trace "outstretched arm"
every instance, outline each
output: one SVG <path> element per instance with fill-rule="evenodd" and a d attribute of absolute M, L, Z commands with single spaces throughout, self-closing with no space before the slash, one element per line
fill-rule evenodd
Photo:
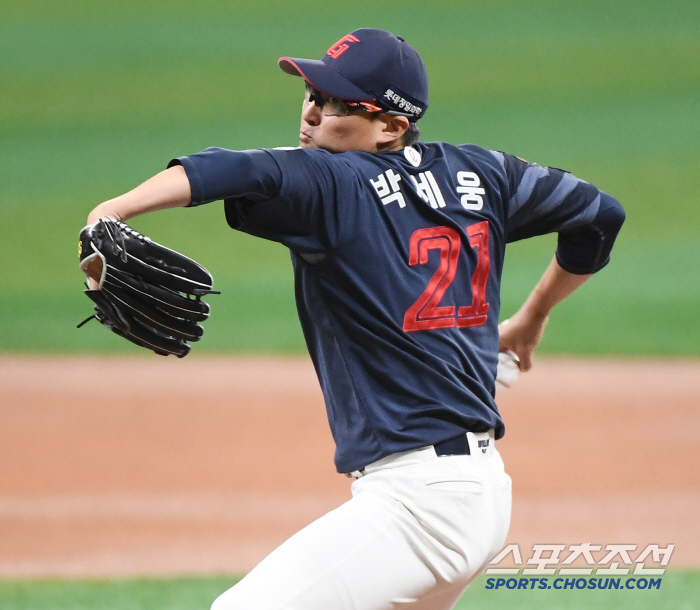
<path fill-rule="evenodd" d="M 562 301 L 590 278 L 592 274 L 579 275 L 568 272 L 561 267 L 555 257 L 530 295 L 518 312 L 500 325 L 500 344 L 498 348 L 502 351 L 511 350 L 519 357 L 521 371 L 528 371 L 532 366 L 532 355 L 542 338 L 549 314 L 555 305 Z"/>
<path fill-rule="evenodd" d="M 95 207 L 88 216 L 87 221 L 88 226 L 95 223 L 102 218 L 110 218 L 116 220 L 125 221 L 136 216 L 149 212 L 162 209 L 187 206 L 191 199 L 191 187 L 184 169 L 181 165 L 176 165 L 161 172 L 125 194 L 104 202 Z M 92 269 L 96 275 L 91 272 L 88 281 L 88 287 L 95 291 L 98 287 L 98 278 L 102 271 L 101 264 Z"/>
<path fill-rule="evenodd" d="M 145 213 L 157 210 L 178 207 L 184 207 L 190 204 L 191 198 L 191 187 L 184 168 L 180 165 L 176 165 L 161 172 L 127 193 L 102 203 L 93 209 L 88 216 L 87 224 L 92 224 L 105 217 L 123 221 Z"/>

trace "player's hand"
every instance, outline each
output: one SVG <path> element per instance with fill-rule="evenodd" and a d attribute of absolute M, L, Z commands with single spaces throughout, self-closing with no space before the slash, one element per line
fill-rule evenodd
<path fill-rule="evenodd" d="M 548 319 L 548 315 L 542 318 L 529 314 L 521 309 L 511 318 L 502 322 L 499 326 L 499 351 L 504 352 L 510 350 L 518 356 L 520 369 L 524 372 L 532 368 L 533 353 L 541 341 Z"/>
<path fill-rule="evenodd" d="M 98 290 L 100 287 L 100 281 L 103 269 L 103 264 L 101 259 L 97 258 L 95 260 L 91 261 L 89 265 L 86 265 L 85 272 L 87 276 L 88 289 L 93 290 Z M 100 208 L 95 208 L 88 217 L 87 221 L 87 225 L 92 225 L 99 221 L 102 218 L 114 220 L 121 220 L 115 213 L 100 214 L 95 211 Z"/>

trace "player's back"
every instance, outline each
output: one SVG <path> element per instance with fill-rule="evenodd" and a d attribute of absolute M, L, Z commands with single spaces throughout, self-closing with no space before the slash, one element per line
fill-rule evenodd
<path fill-rule="evenodd" d="M 498 346 L 499 287 L 506 242 L 555 231 L 559 233 L 557 261 L 565 271 L 581 274 L 594 273 L 608 263 L 611 244 L 625 217 L 617 200 L 563 170 L 538 166 L 513 156 L 468 145 L 457 147 L 441 143 L 430 143 L 379 154 L 356 152 L 336 154 L 316 149 L 237 151 L 211 149 L 176 161 L 186 166 L 196 204 L 225 198 L 228 221 L 234 228 L 285 244 L 291 249 L 295 272 L 297 307 L 309 350 L 320 378 L 337 447 L 336 462 L 339 471 L 353 471 L 386 455 L 453 438 L 466 431 L 483 432 L 494 428 L 496 439 L 505 432 L 493 398 Z"/>
<path fill-rule="evenodd" d="M 508 189 L 496 155 L 481 148 L 437 144 L 421 144 L 396 152 L 375 155 L 356 153 L 328 156 L 337 190 L 338 207 L 327 215 L 333 246 L 318 256 L 301 253 L 295 255 L 298 306 L 307 341 L 319 373 L 339 447 L 340 464 L 345 463 L 342 438 L 366 439 L 347 447 L 354 465 L 359 443 L 371 452 L 360 461 L 443 440 L 467 430 L 478 431 L 502 427 L 493 399 L 498 343 L 499 284 L 505 246 L 503 193 Z"/>

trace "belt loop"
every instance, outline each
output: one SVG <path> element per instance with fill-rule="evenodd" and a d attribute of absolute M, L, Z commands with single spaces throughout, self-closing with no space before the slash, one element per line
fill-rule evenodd
<path fill-rule="evenodd" d="M 358 479 L 365 475 L 365 467 L 361 468 L 361 469 L 347 473 L 345 473 L 345 476 L 349 478 L 353 478 Z"/>

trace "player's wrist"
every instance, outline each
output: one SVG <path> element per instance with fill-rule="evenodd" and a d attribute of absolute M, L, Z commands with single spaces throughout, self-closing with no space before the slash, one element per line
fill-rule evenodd
<path fill-rule="evenodd" d="M 105 204 L 109 202 L 104 202 L 93 209 L 90 213 L 87 218 L 87 225 L 91 225 L 95 223 L 104 218 L 118 221 L 122 221 L 124 220 L 120 215 L 106 207 Z"/>
<path fill-rule="evenodd" d="M 552 308 L 545 304 L 534 299 L 530 299 L 522 307 L 519 313 L 522 320 L 528 324 L 545 324 L 547 321 Z"/>

